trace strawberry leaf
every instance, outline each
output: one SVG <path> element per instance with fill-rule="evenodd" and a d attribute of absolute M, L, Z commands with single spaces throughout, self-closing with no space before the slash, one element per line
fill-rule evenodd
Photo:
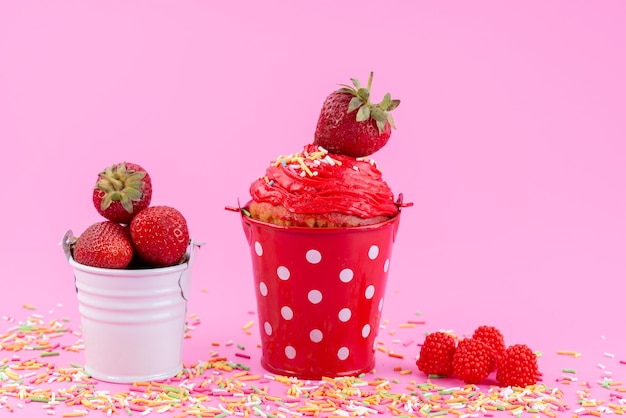
<path fill-rule="evenodd" d="M 357 96 L 359 97 L 366 103 L 368 102 L 370 94 L 370 92 L 368 89 L 364 88 L 359 88 L 357 92 Z"/>
<path fill-rule="evenodd" d="M 361 107 L 360 107 L 357 113 L 356 118 L 357 122 L 367 121 L 370 117 L 370 110 L 369 106 L 363 106 Z"/>
<path fill-rule="evenodd" d="M 372 109 L 371 113 L 371 117 L 378 122 L 379 121 L 385 123 L 387 120 L 386 112 L 381 109 L 377 107 L 376 107 Z"/>
<path fill-rule="evenodd" d="M 354 95 L 355 93 L 354 89 L 348 86 L 343 85 L 346 87 L 343 87 L 336 91 L 339 93 L 346 93 Z"/>
<path fill-rule="evenodd" d="M 385 124 L 386 123 L 378 120 L 376 120 L 376 124 L 378 128 L 379 133 L 382 133 L 384 129 Z"/>
<path fill-rule="evenodd" d="M 381 103 L 380 104 L 381 109 L 385 110 L 389 110 L 388 109 L 391 104 L 391 97 L 389 93 L 386 93 Z"/>
<path fill-rule="evenodd" d="M 347 112 L 350 113 L 357 109 L 363 105 L 363 103 L 358 97 L 354 97 L 350 100 Z"/>
<path fill-rule="evenodd" d="M 391 114 L 392 113 L 387 113 L 387 120 L 392 128 L 395 129 L 396 129 L 395 123 L 393 118 Z"/>
<path fill-rule="evenodd" d="M 354 78 L 351 78 L 351 80 L 353 84 L 356 88 L 357 90 L 360 89 L 361 89 L 361 85 L 359 80 Z"/>
<path fill-rule="evenodd" d="M 132 213 L 133 209 L 133 206 L 131 198 L 127 195 L 126 194 L 122 194 L 121 197 L 121 204 L 124 209 L 129 213 Z"/>
<path fill-rule="evenodd" d="M 111 204 L 113 200 L 110 194 L 106 194 L 102 200 L 101 205 L 101 210 L 103 211 L 107 209 Z"/>
<path fill-rule="evenodd" d="M 391 111 L 398 107 L 400 103 L 400 100 L 394 99 L 395 100 L 391 100 L 391 102 L 389 106 L 386 110 L 389 111 Z"/>
<path fill-rule="evenodd" d="M 143 195 L 143 193 L 141 189 L 130 187 L 126 187 L 121 191 L 122 196 L 126 196 L 132 201 L 137 201 L 141 199 Z M 124 200 L 122 197 L 122 201 Z"/>

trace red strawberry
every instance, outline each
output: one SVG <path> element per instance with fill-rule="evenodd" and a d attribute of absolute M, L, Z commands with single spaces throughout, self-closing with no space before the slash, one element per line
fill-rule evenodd
<path fill-rule="evenodd" d="M 511 386 L 524 387 L 536 384 L 540 377 L 538 367 L 536 354 L 525 344 L 518 344 L 508 347 L 506 350 L 496 374 L 496 378 L 501 386 Z"/>
<path fill-rule="evenodd" d="M 454 374 L 460 379 L 469 384 L 476 384 L 486 379 L 493 370 L 495 361 L 495 355 L 492 349 L 483 342 L 470 338 L 465 338 L 458 343 L 453 359 L 453 366 Z"/>
<path fill-rule="evenodd" d="M 128 228 L 122 226 L 116 223 L 109 221 L 102 221 L 91 225 L 80 235 L 73 246 L 73 257 L 75 261 L 81 264 L 96 267 L 114 269 L 123 269 L 127 267 L 133 256 L 133 248 L 130 235 Z"/>
<path fill-rule="evenodd" d="M 184 217 L 177 209 L 166 206 L 153 206 L 145 209 L 138 213 L 132 220 L 130 226 L 131 237 L 136 250 L 140 257 L 151 266 L 158 267 L 170 266 L 179 263 L 184 255 L 190 238 L 186 221 Z"/>
<path fill-rule="evenodd" d="M 135 214 L 149 206 L 152 195 L 152 186 L 150 176 L 142 167 L 133 163 L 124 162 L 105 168 L 98 176 L 98 180 L 93 191 L 93 204 L 102 216 L 114 222 L 125 224 L 129 224 Z"/>
<path fill-rule="evenodd" d="M 346 85 L 329 95 L 323 104 L 314 135 L 314 144 L 321 146 L 330 152 L 355 157 L 364 157 L 372 154 L 384 146 L 390 138 L 392 128 L 396 128 L 390 112 L 400 104 L 400 100 L 392 100 L 388 92 L 380 104 L 370 103 L 370 89 L 374 73 L 370 73 L 367 87 L 362 87 L 358 79 L 351 79 L 354 87 Z"/>
<path fill-rule="evenodd" d="M 438 331 L 427 335 L 421 348 L 419 358 L 416 363 L 419 370 L 429 375 L 432 374 L 443 376 L 451 375 L 453 371 L 452 362 L 456 347 L 456 341 L 449 333 Z"/>
<path fill-rule="evenodd" d="M 506 348 L 503 335 L 498 329 L 492 326 L 483 325 L 478 327 L 474 332 L 472 336 L 473 339 L 481 341 L 486 344 L 493 349 L 496 357 L 495 368 L 497 368 Z"/>

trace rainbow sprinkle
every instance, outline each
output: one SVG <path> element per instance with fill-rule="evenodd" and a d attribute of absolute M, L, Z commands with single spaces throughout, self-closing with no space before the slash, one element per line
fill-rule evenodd
<path fill-rule="evenodd" d="M 311 153 L 304 151 L 298 153 L 287 155 L 281 155 L 276 158 L 272 164 L 276 167 L 282 166 L 292 171 L 302 177 L 308 176 L 313 177 L 318 174 L 316 168 L 322 164 L 327 164 L 331 166 L 342 165 L 342 162 L 336 159 L 333 159 L 323 147 L 317 146 L 318 151 L 312 152 Z M 266 176 L 265 180 L 270 186 L 275 182 Z"/>
<path fill-rule="evenodd" d="M 326 378 L 319 380 L 304 380 L 272 374 L 259 374 L 249 366 L 234 359 L 250 359 L 245 346 L 231 340 L 211 343 L 211 347 L 231 347 L 235 351 L 232 359 L 210 350 L 208 359 L 185 365 L 179 374 L 170 379 L 115 386 L 115 392 L 103 389 L 103 385 L 88 375 L 81 364 L 71 363 L 63 365 L 53 362 L 64 351 L 79 351 L 83 349 L 81 340 L 74 344 L 63 344 L 59 337 L 70 339 L 80 335 L 67 326 L 67 320 L 45 320 L 41 316 L 31 314 L 23 323 L 4 316 L 10 328 L 0 337 L 0 349 L 14 354 L 0 360 L 0 410 L 41 409 L 47 414 L 68 417 L 80 417 L 99 412 L 107 415 L 138 416 L 167 413 L 176 418 L 197 417 L 254 416 L 276 418 L 303 417 L 342 417 L 380 415 L 402 417 L 422 417 L 453 416 L 465 418 L 490 417 L 501 414 L 553 418 L 562 413 L 577 418 L 587 415 L 600 416 L 626 413 L 626 386 L 602 369 L 603 377 L 592 383 L 579 380 L 574 369 L 563 368 L 561 377 L 555 380 L 564 386 L 578 385 L 576 405 L 567 405 L 562 389 L 542 383 L 524 388 L 470 385 L 446 386 L 451 381 L 437 376 L 423 376 L 417 373 L 415 379 L 407 380 L 416 371 L 404 364 L 393 367 L 392 376 L 378 375 L 376 371 L 352 377 Z M 377 348 L 392 360 L 406 358 L 379 341 Z M 593 398 L 592 384 L 608 393 L 607 400 Z M 21 361 L 18 352 L 43 355 Z M 555 354 L 580 357 L 577 351 L 560 351 Z M 193 313 L 187 321 L 195 326 L 201 323 Z M 248 321 L 241 328 L 245 331 L 253 329 L 254 321 Z M 396 346 L 408 346 L 400 338 L 391 341 Z M 413 333 L 413 327 L 403 326 L 406 322 L 397 327 Z"/>
<path fill-rule="evenodd" d="M 561 401 L 562 393 L 557 389 L 539 385 L 523 389 L 490 387 L 486 392 L 473 385 L 449 388 L 429 381 L 422 384 L 412 380 L 407 388 L 397 388 L 399 384 L 382 377 L 367 378 L 363 376 L 306 381 L 272 374 L 260 375 L 251 373 L 248 366 L 220 357 L 187 366 L 174 378 L 158 382 L 137 382 L 127 386 L 126 390 L 114 394 L 97 390 L 97 382 L 87 375 L 80 366 L 63 367 L 30 361 L 3 365 L 0 374 L 2 385 L 0 392 L 3 407 L 14 408 L 7 399 L 14 399 L 18 405 L 35 402 L 41 403 L 43 409 L 53 409 L 58 405 L 74 408 L 74 412 L 85 415 L 93 410 L 111 414 L 134 411 L 143 414 L 169 412 L 177 412 L 177 417 L 194 416 L 260 415 L 269 417 L 302 416 L 345 416 L 383 414 L 426 417 L 451 414 L 462 416 L 488 415 L 493 411 L 542 412 L 546 414 L 568 410 L 567 406 Z M 283 384 L 283 396 L 272 395 L 264 385 L 270 382 Z M 66 382 L 69 386 L 53 390 L 36 386 L 54 382 Z M 208 405 L 211 400 L 219 402 Z"/>

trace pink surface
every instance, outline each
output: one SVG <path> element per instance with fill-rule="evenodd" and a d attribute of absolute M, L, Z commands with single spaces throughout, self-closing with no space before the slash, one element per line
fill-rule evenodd
<path fill-rule="evenodd" d="M 72 272 L 58 244 L 67 228 L 77 233 L 99 219 L 90 199 L 98 170 L 125 159 L 149 169 L 154 185 L 153 204 L 174 205 L 186 215 L 194 238 L 205 241 L 194 270 L 189 310 L 194 328 L 185 342 L 184 359 L 189 365 L 218 353 L 250 365 L 252 373 L 264 374 L 259 364 L 259 336 L 249 251 L 237 215 L 223 208 L 246 200 L 248 186 L 278 154 L 296 152 L 311 139 L 324 97 L 339 84 L 375 72 L 372 96 L 379 100 L 387 90 L 403 102 L 394 113 L 397 128 L 386 147 L 374 155 L 391 187 L 416 205 L 404 212 L 391 264 L 380 341 L 404 354 L 402 360 L 377 350 L 376 376 L 399 380 L 392 390 L 405 393 L 408 382 L 427 380 L 413 365 L 425 332 L 446 328 L 464 336 L 483 323 L 500 327 L 508 344 L 525 343 L 544 354 L 539 361 L 545 384 L 561 388 L 572 416 L 582 381 L 592 382 L 592 397 L 617 405 L 626 371 L 626 341 L 623 330 L 623 280 L 626 269 L 625 125 L 626 103 L 626 3 L 618 1 L 436 2 L 392 2 L 383 7 L 368 1 L 291 3 L 281 2 L 56 2 L 1 2 L 0 7 L 0 137 L 3 145 L 2 230 L 2 335 L 34 313 L 47 320 L 65 318 L 73 331 L 79 328 Z M 62 351 L 60 356 L 46 358 L 60 367 L 84 361 L 83 352 Z M 19 409 L 14 399 L 6 398 L 20 416 L 46 415 L 37 401 Z M 2 351 L 0 360 L 38 358 L 37 351 Z M 576 369 L 576 382 L 562 384 L 563 368 Z M 234 357 L 239 342 L 252 359 Z M 555 354 L 560 349 L 583 353 L 579 358 Z M 284 398 L 287 388 L 274 385 L 271 392 Z M 417 319 L 425 323 L 406 329 L 399 325 Z M 453 387 L 460 383 L 451 378 L 436 383 Z M 72 345 L 77 337 L 68 333 L 63 344 Z M 241 328 L 254 320 L 248 334 Z M 394 367 L 413 372 L 402 376 Z"/>

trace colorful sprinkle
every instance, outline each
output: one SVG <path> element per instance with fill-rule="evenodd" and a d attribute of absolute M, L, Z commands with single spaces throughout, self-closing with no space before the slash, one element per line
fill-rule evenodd
<path fill-rule="evenodd" d="M 40 315 L 32 315 L 24 322 L 6 320 L 9 328 L 0 338 L 0 351 L 36 355 L 34 359 L 21 358 L 16 354 L 0 357 L 0 408 L 12 412 L 19 408 L 42 408 L 49 414 L 71 417 L 92 416 L 94 411 L 108 415 L 139 416 L 169 414 L 176 418 L 197 417 L 255 416 L 284 418 L 313 416 L 326 417 L 369 416 L 423 417 L 450 416 L 469 418 L 489 417 L 502 413 L 519 417 L 529 416 L 554 418 L 563 413 L 573 417 L 619 415 L 626 414 L 626 388 L 622 381 L 605 375 L 597 381 L 579 382 L 574 369 L 561 369 L 566 374 L 558 379 L 568 391 L 577 389 L 578 401 L 573 411 L 564 400 L 562 390 L 543 383 L 524 388 L 466 385 L 449 387 L 445 385 L 459 383 L 437 375 L 417 374 L 412 360 L 398 361 L 391 376 L 379 376 L 375 370 L 352 377 L 326 378 L 319 380 L 304 380 L 272 374 L 255 374 L 249 366 L 233 359 L 250 359 L 243 344 L 212 342 L 210 346 L 231 346 L 232 359 L 210 351 L 209 359 L 186 365 L 176 377 L 162 381 L 139 382 L 117 386 L 115 393 L 98 389 L 98 382 L 86 373 L 83 365 L 71 362 L 67 365 L 49 363 L 49 359 L 59 355 L 69 347 L 82 347 L 82 341 L 67 345 L 63 340 L 76 339 L 68 321 L 44 321 Z M 415 335 L 415 331 L 401 325 L 397 327 L 402 329 L 387 347 L 411 346 L 414 341 L 401 339 L 402 333 Z M 376 348 L 390 357 L 404 360 L 406 356 L 387 349 L 384 341 L 379 341 Z M 608 394 L 604 401 L 592 396 L 591 385 Z M 574 350 L 557 354 L 574 356 L 579 353 Z M 54 410 L 57 405 L 63 405 L 68 411 Z M 251 329 L 254 323 L 250 320 L 243 329 Z M 601 372 L 608 372 L 604 367 L 614 363 L 608 360 Z M 415 380 L 408 381 L 414 373 Z"/>

